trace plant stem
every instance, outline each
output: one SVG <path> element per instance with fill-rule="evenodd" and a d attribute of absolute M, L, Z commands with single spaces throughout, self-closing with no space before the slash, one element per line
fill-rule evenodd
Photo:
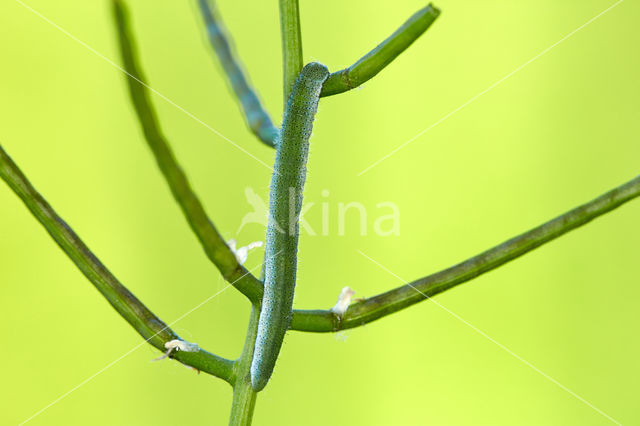
<path fill-rule="evenodd" d="M 260 300 L 262 293 L 262 284 L 240 264 L 207 215 L 201 202 L 193 191 L 187 178 L 178 163 L 167 141 L 160 128 L 155 111 L 151 103 L 143 74 L 137 60 L 136 50 L 125 6 L 121 0 L 114 0 L 113 4 L 121 52 L 126 72 L 130 75 L 127 79 L 130 95 L 147 142 L 155 158 L 157 163 L 192 230 L 199 240 L 207 256 L 218 269 L 224 278 L 253 302 Z"/>
<path fill-rule="evenodd" d="M 37 191 L 0 145 L 0 176 L 21 199 L 36 218 L 45 228 L 59 246 L 124 319 L 150 344 L 162 351 L 166 351 L 163 343 L 181 338 L 156 316 L 122 284 L 118 280 L 97 258 L 80 238 Z M 197 352 L 174 352 L 172 356 L 178 360 L 197 369 L 229 381 L 231 381 L 233 362 L 201 350 Z"/>
<path fill-rule="evenodd" d="M 233 389 L 233 396 L 231 413 L 229 423 L 230 426 L 242 426 L 251 425 L 256 402 L 257 394 L 252 388 L 250 378 L 246 381 L 242 380 L 235 385 Z"/>
<path fill-rule="evenodd" d="M 297 77 L 303 66 L 302 44 L 301 35 L 298 0 L 279 0 L 279 5 L 281 29 L 283 60 L 283 87 L 284 99 L 283 103 L 285 110 L 292 89 Z"/>
<path fill-rule="evenodd" d="M 560 216 L 463 262 L 444 270 L 352 305 L 341 320 L 332 311 L 294 311 L 291 329 L 312 332 L 328 332 L 357 327 L 394 313 L 458 285 L 471 280 L 525 254 L 538 247 L 575 229 L 637 197 L 640 196 L 640 175 L 634 179 Z"/>
<path fill-rule="evenodd" d="M 233 395 L 232 407 L 229 424 L 235 426 L 241 426 L 250 425 L 255 407 L 257 393 L 253 389 L 251 385 L 250 369 L 254 351 L 254 346 L 257 332 L 258 322 L 260 312 L 259 307 L 252 306 L 248 328 L 244 346 L 241 356 L 234 364 Z"/>
<path fill-rule="evenodd" d="M 273 124 L 270 117 L 263 107 L 256 93 L 250 86 L 232 46 L 225 33 L 221 19 L 213 0 L 198 0 L 200 8 L 206 27 L 210 43 L 214 50 L 233 90 L 242 107 L 245 118 L 251 130 L 261 141 L 274 148 L 279 131 Z"/>
<path fill-rule="evenodd" d="M 376 75 L 405 50 L 428 29 L 440 14 L 440 10 L 430 4 L 417 12 L 390 36 L 354 64 L 347 68 L 331 74 L 324 85 L 321 96 L 329 96 L 341 93 L 356 88 Z"/>

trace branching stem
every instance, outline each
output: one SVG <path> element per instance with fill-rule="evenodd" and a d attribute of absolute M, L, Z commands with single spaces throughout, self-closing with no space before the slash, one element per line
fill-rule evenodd
<path fill-rule="evenodd" d="M 324 84 L 321 96 L 329 96 L 341 93 L 356 88 L 376 75 L 405 50 L 428 29 L 440 14 L 440 10 L 430 4 L 413 15 L 399 28 L 395 32 L 376 47 L 348 68 L 332 73 Z"/>
<path fill-rule="evenodd" d="M 31 184 L 26 177 L 0 145 L 0 176 L 21 199 L 35 217 L 45 228 L 54 240 L 80 270 L 101 293 L 124 319 L 149 343 L 165 353 L 164 343 L 179 338 L 166 324 L 157 317 L 125 287 L 117 279 L 100 261 L 79 237 L 53 209 Z M 186 352 L 174 351 L 171 356 L 181 362 L 230 382 L 232 375 L 233 362 L 201 350 L 197 352 Z"/>
<path fill-rule="evenodd" d="M 156 159 L 157 163 L 192 230 L 199 240 L 207 256 L 218 269 L 224 278 L 253 302 L 260 301 L 262 284 L 240 264 L 207 215 L 202 204 L 194 192 L 185 174 L 179 165 L 160 127 L 146 87 L 142 84 L 145 80 L 137 60 L 136 50 L 132 33 L 130 29 L 127 11 L 122 0 L 114 0 L 113 4 L 121 51 L 125 69 L 130 76 L 127 79 L 130 95 L 147 142 Z"/>
<path fill-rule="evenodd" d="M 345 314 L 344 318 L 340 319 L 331 311 L 294 311 L 291 329 L 312 332 L 331 332 L 360 326 L 391 314 L 475 278 L 525 254 L 538 247 L 575 229 L 637 197 L 640 196 L 640 175 L 634 179 L 602 195 L 593 200 L 535 228 L 454 266 L 350 306 Z"/>
<path fill-rule="evenodd" d="M 321 64 L 309 64 L 304 71 L 298 0 L 279 0 L 282 39 L 285 113 L 282 135 L 275 127 L 251 87 L 224 33 L 212 0 L 198 0 L 211 43 L 241 105 L 250 128 L 265 143 L 274 147 L 279 139 L 274 178 L 271 187 L 269 229 L 267 235 L 266 287 L 240 264 L 209 218 L 177 161 L 161 129 L 144 81 L 123 0 L 112 0 L 120 44 L 130 95 L 146 140 L 175 198 L 208 257 L 226 279 L 252 302 L 252 309 L 242 355 L 234 362 L 200 349 L 196 352 L 174 351 L 170 356 L 185 364 L 225 380 L 234 387 L 230 425 L 250 426 L 256 402 L 256 391 L 263 389 L 272 373 L 286 329 L 311 332 L 330 332 L 357 327 L 387 316 L 495 269 L 640 196 L 640 176 L 562 215 L 454 266 L 354 304 L 341 317 L 329 310 L 295 310 L 291 310 L 296 274 L 298 227 L 311 126 L 319 97 L 342 93 L 363 84 L 382 70 L 427 30 L 441 12 L 431 5 L 419 11 L 389 37 L 350 67 L 331 74 Z M 35 189 L 0 145 L 0 176 L 18 196 L 66 254 L 118 312 L 150 344 L 164 352 L 166 342 L 180 338 L 118 281 Z"/>

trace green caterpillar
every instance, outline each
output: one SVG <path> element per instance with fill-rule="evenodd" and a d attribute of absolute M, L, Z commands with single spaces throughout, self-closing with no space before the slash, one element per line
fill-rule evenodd
<path fill-rule="evenodd" d="M 271 375 L 291 319 L 296 274 L 298 235 L 298 219 L 302 204 L 302 194 L 306 176 L 306 166 L 309 148 L 309 140 L 322 86 L 329 74 L 326 66 L 313 61 L 303 68 L 295 83 L 285 111 L 280 140 L 277 144 L 276 158 L 270 191 L 270 213 L 266 241 L 264 293 L 251 368 L 251 381 L 253 389 L 257 392 L 265 387 Z"/>

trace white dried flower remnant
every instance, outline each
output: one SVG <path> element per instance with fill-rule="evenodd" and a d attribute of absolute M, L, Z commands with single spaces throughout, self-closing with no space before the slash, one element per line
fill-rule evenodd
<path fill-rule="evenodd" d="M 193 343 L 178 339 L 174 339 L 165 343 L 164 346 L 167 350 L 164 355 L 158 358 L 154 359 L 154 361 L 158 361 L 169 357 L 171 353 L 175 350 L 176 351 L 193 352 L 198 352 L 200 349 L 197 343 Z"/>
<path fill-rule="evenodd" d="M 341 318 L 343 317 L 351 302 L 352 297 L 356 292 L 347 286 L 342 289 L 337 302 L 335 306 L 330 310 Z"/>
<path fill-rule="evenodd" d="M 169 350 L 177 350 L 187 352 L 198 352 L 200 349 L 197 343 L 194 343 L 178 339 L 174 339 L 164 344 L 165 348 Z"/>
<path fill-rule="evenodd" d="M 251 250 L 255 248 L 262 247 L 263 243 L 262 241 L 258 241 L 250 243 L 249 245 L 238 248 L 236 248 L 238 242 L 234 239 L 230 239 L 227 243 L 228 246 L 234 254 L 239 264 L 244 264 L 248 258 L 248 254 L 249 250 Z"/>

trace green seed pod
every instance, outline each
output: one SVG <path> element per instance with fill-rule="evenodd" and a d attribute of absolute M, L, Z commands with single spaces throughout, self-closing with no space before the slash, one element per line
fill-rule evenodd
<path fill-rule="evenodd" d="M 271 375 L 291 319 L 296 274 L 298 235 L 298 218 L 301 210 L 303 189 L 306 177 L 306 165 L 313 122 L 322 85 L 330 73 L 324 65 L 314 62 L 306 65 L 297 78 L 285 111 L 280 140 L 277 146 L 276 158 L 270 191 L 270 216 L 267 230 L 264 292 L 251 369 L 251 380 L 253 389 L 257 392 L 265 387 Z"/>
<path fill-rule="evenodd" d="M 234 50 L 226 35 L 219 15 L 215 7 L 215 3 L 210 0 L 199 0 L 198 4 L 205 22 L 210 43 L 215 51 L 222 67 L 229 78 L 229 82 L 236 96 L 239 100 L 249 126 L 254 133 L 265 143 L 273 147 L 279 131 L 273 124 L 268 114 L 263 107 L 257 95 L 251 87 L 245 74 L 236 58 Z"/>

